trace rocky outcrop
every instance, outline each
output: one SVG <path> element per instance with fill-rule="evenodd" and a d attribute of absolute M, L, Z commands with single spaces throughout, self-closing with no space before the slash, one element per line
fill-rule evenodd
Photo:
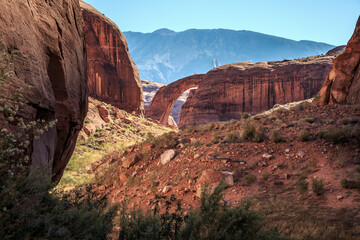
<path fill-rule="evenodd" d="M 54 1 L 32 0 L 22 1 L 2 0 L 0 15 L 0 38 L 3 43 L 6 52 L 16 51 L 14 58 L 14 75 L 11 80 L 14 85 L 25 88 L 24 94 L 27 102 L 20 112 L 23 118 L 29 121 L 41 119 L 47 122 L 57 119 L 56 128 L 50 129 L 41 135 L 39 139 L 31 141 L 29 151 L 32 167 L 41 169 L 55 181 L 59 180 L 75 146 L 76 140 L 86 114 L 88 93 L 86 83 L 86 61 L 83 28 L 83 21 L 78 0 L 64 0 Z"/>
<path fill-rule="evenodd" d="M 152 100 L 159 88 L 160 88 L 167 85 L 159 83 L 153 81 L 141 80 L 142 86 L 143 87 L 144 101 L 145 108 L 147 107 L 146 106 L 150 105 Z M 175 121 L 175 124 L 168 124 L 176 126 L 179 121 L 180 117 L 181 109 L 187 98 L 190 90 L 187 90 L 177 99 L 173 105 L 171 112 L 171 116 L 169 119 L 170 122 Z"/>
<path fill-rule="evenodd" d="M 152 101 L 150 105 L 146 109 L 146 117 L 154 120 L 158 120 L 162 125 L 167 125 L 171 110 L 176 100 L 187 90 L 194 87 L 197 87 L 203 78 L 204 74 L 196 74 L 176 81 L 166 86 L 161 87 L 157 92 Z"/>
<path fill-rule="evenodd" d="M 345 51 L 334 60 L 333 67 L 327 76 L 325 81 L 319 93 L 321 102 L 327 104 L 341 103 L 356 104 L 360 104 L 360 35 L 360 16 L 356 25 L 355 30 L 353 34 L 346 47 Z"/>
<path fill-rule="evenodd" d="M 87 64 L 88 84 L 90 92 L 90 96 L 130 112 L 134 111 L 138 113 L 143 113 L 143 94 L 138 71 L 136 66 L 130 56 L 126 39 L 115 23 L 106 17 L 91 6 L 83 2 L 80 2 L 85 23 L 85 35 L 87 59 Z"/>
<path fill-rule="evenodd" d="M 339 54 L 344 52 L 346 48 L 346 45 L 340 45 L 342 46 L 338 46 L 330 50 L 325 54 L 327 55 L 334 55 Z"/>
<path fill-rule="evenodd" d="M 320 89 L 324 78 L 331 68 L 332 61 L 334 57 L 330 56 L 320 56 L 318 57 L 312 57 L 290 61 L 291 60 L 269 62 L 251 63 L 237 63 L 225 65 L 214 69 L 205 74 L 196 91 L 191 94 L 182 109 L 179 125 L 180 128 L 212 122 L 234 119 L 239 119 L 242 112 L 255 113 L 270 109 L 273 105 L 286 103 L 306 99 L 314 96 Z"/>

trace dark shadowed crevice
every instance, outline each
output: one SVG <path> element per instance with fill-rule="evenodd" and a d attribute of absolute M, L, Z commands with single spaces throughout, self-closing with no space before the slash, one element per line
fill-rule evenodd
<path fill-rule="evenodd" d="M 61 59 L 59 56 L 50 51 L 49 53 L 48 51 L 49 60 L 47 68 L 47 71 L 52 87 L 56 101 L 61 101 L 68 98 L 65 83 L 65 77 L 64 70 Z"/>

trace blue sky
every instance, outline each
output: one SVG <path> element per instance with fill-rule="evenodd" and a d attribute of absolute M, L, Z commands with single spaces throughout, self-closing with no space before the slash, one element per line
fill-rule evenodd
<path fill-rule="evenodd" d="M 249 30 L 296 40 L 310 40 L 337 45 L 345 45 L 351 36 L 360 13 L 360 0 L 216 0 L 103 0 L 85 0 L 115 22 L 122 31 L 150 32 L 162 28 L 167 28 L 176 31 L 182 31 L 193 28 L 202 29 L 210 29 L 223 28 L 237 30 Z"/>

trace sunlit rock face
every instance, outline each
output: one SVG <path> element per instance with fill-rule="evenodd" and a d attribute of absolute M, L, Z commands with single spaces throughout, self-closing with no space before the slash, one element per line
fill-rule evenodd
<path fill-rule="evenodd" d="M 345 51 L 334 60 L 333 67 L 327 76 L 325 81 L 321 89 L 319 94 L 321 98 L 320 101 L 326 104 L 341 103 L 356 104 L 360 104 L 360 35 L 360 17 L 359 17 L 353 34 L 346 47 Z"/>
<path fill-rule="evenodd" d="M 182 128 L 189 126 L 204 124 L 211 122 L 222 121 L 233 119 L 239 119 L 242 112 L 255 113 L 270 109 L 276 104 L 282 104 L 301 100 L 313 97 L 319 90 L 327 74 L 331 68 L 333 56 L 321 56 L 295 60 L 291 60 L 254 63 L 237 63 L 225 65 L 214 69 L 205 74 L 196 91 L 194 91 L 183 106 L 180 118 L 179 127 Z"/>
<path fill-rule="evenodd" d="M 85 24 L 85 36 L 87 59 L 88 87 L 89 85 L 90 96 L 130 112 L 143 113 L 143 94 L 138 70 L 130 56 L 126 39 L 115 23 L 106 17 L 91 6 L 81 1 L 80 3 Z"/>

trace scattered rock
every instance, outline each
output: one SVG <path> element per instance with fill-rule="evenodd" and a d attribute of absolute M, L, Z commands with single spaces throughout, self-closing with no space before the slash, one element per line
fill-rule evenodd
<path fill-rule="evenodd" d="M 304 158 L 305 154 L 303 151 L 299 151 L 297 155 L 298 156 L 302 158 Z"/>
<path fill-rule="evenodd" d="M 163 193 L 167 193 L 172 189 L 168 186 L 165 186 L 162 190 Z"/>
<path fill-rule="evenodd" d="M 345 198 L 344 197 L 343 195 L 339 195 L 335 198 L 337 198 L 337 200 L 341 200 Z"/>
<path fill-rule="evenodd" d="M 194 159 L 197 159 L 201 157 L 202 156 L 198 153 L 197 152 L 194 156 Z"/>
<path fill-rule="evenodd" d="M 139 161 L 141 160 L 141 155 L 139 154 L 133 154 L 127 157 L 124 157 L 122 163 L 122 167 L 127 168 L 129 168 L 134 165 Z"/>
<path fill-rule="evenodd" d="M 110 115 L 107 109 L 102 106 L 98 106 L 98 109 L 100 117 L 107 123 L 108 123 L 112 122 Z"/>
<path fill-rule="evenodd" d="M 265 153 L 262 155 L 263 160 L 264 159 L 269 160 L 273 158 L 273 155 L 272 155 Z"/>
<path fill-rule="evenodd" d="M 289 153 L 290 151 L 290 149 L 286 149 L 285 152 L 285 153 Z"/>
<path fill-rule="evenodd" d="M 166 151 L 162 154 L 161 154 L 160 158 L 160 162 L 164 165 L 171 161 L 175 156 L 176 154 L 175 150 L 171 149 Z"/>

